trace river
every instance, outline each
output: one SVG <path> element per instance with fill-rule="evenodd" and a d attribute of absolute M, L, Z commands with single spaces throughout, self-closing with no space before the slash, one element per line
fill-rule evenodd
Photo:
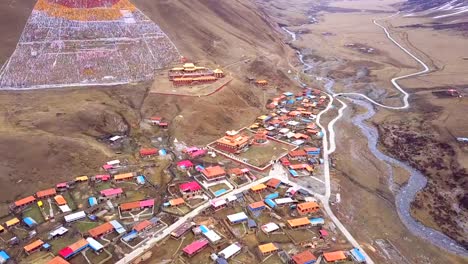
<path fill-rule="evenodd" d="M 367 109 L 366 113 L 355 116 L 351 122 L 359 128 L 368 141 L 368 147 L 371 153 L 378 159 L 387 164 L 388 172 L 388 185 L 390 190 L 394 193 L 397 212 L 401 221 L 408 229 L 411 233 L 425 240 L 438 247 L 455 254 L 468 257 L 468 250 L 446 235 L 438 231 L 423 225 L 422 223 L 413 218 L 410 212 L 411 204 L 415 198 L 417 193 L 423 189 L 427 183 L 427 179 L 422 173 L 403 162 L 386 155 L 379 150 L 377 146 L 379 135 L 376 128 L 364 122 L 374 116 L 376 112 L 373 106 L 366 101 L 347 98 L 352 102 Z M 404 169 L 410 173 L 410 177 L 407 183 L 403 187 L 399 189 L 395 186 L 392 165 L 400 167 Z M 303 66 L 304 73 L 313 68 L 313 65 L 304 61 L 304 56 L 300 51 L 296 50 L 299 59 Z M 333 88 L 336 81 L 326 78 L 322 78 L 325 82 L 325 88 L 329 94 L 334 94 Z M 297 41 L 297 34 L 289 30 L 285 27 L 281 28 L 290 35 L 293 41 Z M 304 85 L 299 78 L 296 79 Z"/>

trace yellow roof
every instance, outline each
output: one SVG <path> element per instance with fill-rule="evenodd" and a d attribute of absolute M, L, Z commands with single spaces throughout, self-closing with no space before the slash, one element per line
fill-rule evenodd
<path fill-rule="evenodd" d="M 269 117 L 266 115 L 261 115 L 263 116 L 260 116 L 256 119 L 262 120 L 264 120 Z"/>
<path fill-rule="evenodd" d="M 79 176 L 74 179 L 77 181 L 88 181 L 88 176 Z"/>
<path fill-rule="evenodd" d="M 295 219 L 287 220 L 288 223 L 291 227 L 302 226 L 311 224 L 308 218 L 306 217 L 302 217 L 304 218 L 299 218 Z"/>
<path fill-rule="evenodd" d="M 276 244 L 270 243 L 267 244 L 259 245 L 259 250 L 263 253 L 267 253 L 278 250 L 278 248 L 274 245 Z"/>
<path fill-rule="evenodd" d="M 14 217 L 16 218 L 14 218 L 10 220 L 9 220 L 5 223 L 7 227 L 8 227 L 18 224 L 20 222 L 18 218 Z"/>
<path fill-rule="evenodd" d="M 257 185 L 256 185 L 252 187 L 251 188 L 252 191 L 256 191 L 265 189 L 268 187 L 264 184 L 262 183 Z"/>
<path fill-rule="evenodd" d="M 185 69 L 182 67 L 175 67 L 170 70 L 175 71 L 181 71 Z"/>
<path fill-rule="evenodd" d="M 114 180 L 118 180 L 125 179 L 133 178 L 134 177 L 134 173 L 125 173 L 123 174 L 119 174 L 114 176 Z"/>
<path fill-rule="evenodd" d="M 1 224 L 0 226 L 0 231 L 3 231 L 4 229 L 4 228 Z"/>
<path fill-rule="evenodd" d="M 223 71 L 219 69 L 216 69 L 212 72 L 217 73 L 223 73 Z"/>

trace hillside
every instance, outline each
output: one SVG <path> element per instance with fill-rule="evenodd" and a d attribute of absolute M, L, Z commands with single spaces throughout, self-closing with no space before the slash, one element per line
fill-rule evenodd
<path fill-rule="evenodd" d="M 114 134 L 131 135 L 135 140 L 123 154 L 132 155 L 137 147 L 150 144 L 144 139 L 148 134 L 141 120 L 153 115 L 161 115 L 171 122 L 170 135 L 193 144 L 200 144 L 209 142 L 229 129 L 236 129 L 251 122 L 258 115 L 265 104 L 266 92 L 248 84 L 246 76 L 275 79 L 275 84 L 289 90 L 292 82 L 285 76 L 286 66 L 279 63 L 290 52 L 282 45 L 281 37 L 263 14 L 258 13 L 251 1 L 217 1 L 211 0 L 193 1 L 159 1 L 138 0 L 130 1 L 162 29 L 176 45 L 181 54 L 194 61 L 202 61 L 210 65 L 218 65 L 235 79 L 225 89 L 209 97 L 180 97 L 149 94 L 148 90 L 152 85 L 150 81 L 137 84 L 108 87 L 87 87 L 18 92 L 0 91 L 0 144 L 5 151 L 0 152 L 0 181 L 4 187 L 21 183 L 19 188 L 11 188 L 1 194 L 3 203 L 0 211 L 4 212 L 7 203 L 25 194 L 80 174 L 96 173 L 103 162 L 116 157 L 114 152 L 97 140 L 103 136 Z M 0 29 L 4 37 L 0 39 L 2 62 L 11 55 L 36 1 L 9 1 L 0 2 L 1 19 Z"/>

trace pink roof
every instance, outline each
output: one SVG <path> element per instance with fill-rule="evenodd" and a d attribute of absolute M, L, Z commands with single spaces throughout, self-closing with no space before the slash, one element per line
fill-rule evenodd
<path fill-rule="evenodd" d="M 104 196 L 108 196 L 117 195 L 123 193 L 123 192 L 122 188 L 118 188 L 114 189 L 109 189 L 103 190 L 99 193 L 102 193 L 100 194 Z"/>
<path fill-rule="evenodd" d="M 187 167 L 185 168 L 192 167 L 194 165 L 190 160 L 184 160 L 177 163 L 178 168 L 179 167 Z"/>
<path fill-rule="evenodd" d="M 208 245 L 208 241 L 206 239 L 202 239 L 197 241 L 196 241 L 186 246 L 183 250 L 186 253 L 190 255 L 194 254 L 195 253 L 199 250 L 207 245 Z"/>
<path fill-rule="evenodd" d="M 111 165 L 106 164 L 101 167 L 105 170 L 113 169 L 113 166 Z"/>
<path fill-rule="evenodd" d="M 150 207 L 154 206 L 154 199 L 147 199 L 149 200 L 140 201 L 140 207 Z"/>
<path fill-rule="evenodd" d="M 59 183 L 55 186 L 58 188 L 60 188 L 67 187 L 67 183 L 66 182 L 64 183 Z"/>
<path fill-rule="evenodd" d="M 201 156 L 206 154 L 208 152 L 205 150 L 196 150 L 198 151 L 191 152 L 190 155 L 192 158 L 195 157 Z"/>
<path fill-rule="evenodd" d="M 96 175 L 95 177 L 96 179 L 100 179 L 105 180 L 106 179 L 110 179 L 110 175 L 106 174 L 104 175 Z"/>
<path fill-rule="evenodd" d="M 201 190 L 201 186 L 195 181 L 190 182 L 184 183 L 179 186 L 180 191 L 185 192 L 190 191 L 188 192 L 192 192 L 196 191 Z"/>
<path fill-rule="evenodd" d="M 318 232 L 320 232 L 321 236 L 326 237 L 324 236 L 328 236 L 328 232 L 326 230 L 322 229 Z"/>

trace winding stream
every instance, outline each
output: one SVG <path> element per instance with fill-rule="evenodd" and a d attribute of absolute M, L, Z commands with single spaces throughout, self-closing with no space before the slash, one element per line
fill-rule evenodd
<path fill-rule="evenodd" d="M 417 193 L 423 189 L 427 183 L 427 179 L 422 173 L 403 162 L 386 155 L 379 150 L 377 146 L 379 135 L 375 127 L 368 125 L 364 122 L 375 115 L 375 109 L 369 102 L 361 100 L 346 98 L 354 103 L 367 109 L 366 113 L 356 116 L 352 119 L 352 123 L 358 127 L 368 140 L 368 148 L 375 157 L 387 164 L 388 172 L 388 184 L 390 189 L 395 195 L 395 202 L 399 218 L 412 234 L 428 241 L 432 244 L 447 251 L 463 256 L 468 257 L 468 250 L 446 235 L 438 231 L 423 225 L 422 223 L 413 218 L 410 212 L 411 204 L 415 198 Z M 406 185 L 399 189 L 395 187 L 394 181 L 393 170 L 391 165 L 395 165 L 404 169 L 410 173 L 410 177 Z M 296 51 L 299 59 L 304 66 L 303 73 L 313 68 L 314 66 L 304 61 L 304 56 L 300 51 Z M 333 89 L 335 81 L 331 79 L 326 79 L 325 88 L 329 94 L 334 94 Z M 297 40 L 297 34 L 289 30 L 285 27 L 281 28 L 290 35 L 293 41 Z"/>

